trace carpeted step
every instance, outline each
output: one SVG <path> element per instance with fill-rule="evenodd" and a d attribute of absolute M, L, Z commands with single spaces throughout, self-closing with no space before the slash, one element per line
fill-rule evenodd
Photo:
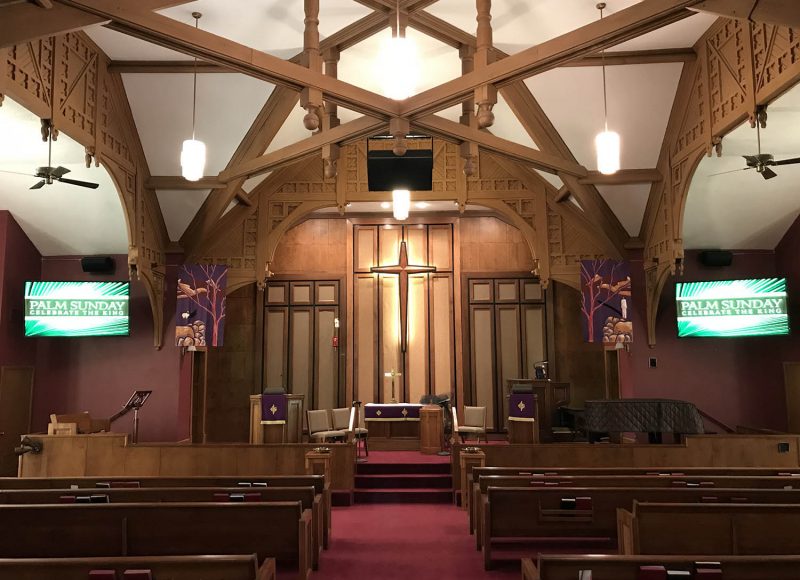
<path fill-rule="evenodd" d="M 386 475 L 383 474 L 379 475 L 356 475 L 355 480 L 355 489 L 380 489 L 401 488 L 406 489 L 415 488 L 452 489 L 452 477 L 448 474 L 392 474 Z"/>
<path fill-rule="evenodd" d="M 368 463 L 358 463 L 356 467 L 356 475 L 379 475 L 402 474 L 451 474 L 450 463 Z"/>
<path fill-rule="evenodd" d="M 407 489 L 356 489 L 354 492 L 354 503 L 359 504 L 394 503 L 422 503 L 437 504 L 452 503 L 453 490 L 435 489 Z"/>

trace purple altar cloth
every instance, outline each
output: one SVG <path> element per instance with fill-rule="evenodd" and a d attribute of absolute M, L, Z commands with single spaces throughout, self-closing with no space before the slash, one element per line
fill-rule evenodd
<path fill-rule="evenodd" d="M 509 397 L 509 420 L 516 421 L 532 421 L 536 420 L 536 403 L 537 396 L 534 394 L 515 394 L 511 393 Z"/>
<path fill-rule="evenodd" d="M 419 413 L 423 405 L 419 404 L 405 404 L 401 403 L 395 404 L 374 404 L 370 403 L 365 405 L 365 421 L 419 421 L 420 417 Z"/>
<path fill-rule="evenodd" d="M 262 394 L 262 424 L 285 424 L 287 415 L 287 396 L 284 394 Z"/>

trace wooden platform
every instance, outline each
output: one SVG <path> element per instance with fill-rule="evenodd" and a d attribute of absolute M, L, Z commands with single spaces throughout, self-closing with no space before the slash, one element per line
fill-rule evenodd
<path fill-rule="evenodd" d="M 385 451 L 420 451 L 420 421 L 365 421 L 368 432 L 368 442 L 370 450 Z"/>

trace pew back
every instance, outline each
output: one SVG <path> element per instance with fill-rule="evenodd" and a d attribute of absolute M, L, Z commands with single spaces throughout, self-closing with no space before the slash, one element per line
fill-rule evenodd
<path fill-rule="evenodd" d="M 623 509 L 618 513 L 621 551 L 628 554 L 724 554 L 757 555 L 800 554 L 800 537 L 794 532 L 800 525 L 800 504 L 686 504 L 634 501 L 632 513 Z"/>
<path fill-rule="evenodd" d="M 255 555 L 229 556 L 212 556 L 127 557 L 81 558 L 13 559 L 0 559 L 0 580 L 86 580 L 92 570 L 114 570 L 117 574 L 118 578 L 122 578 L 125 570 L 150 570 L 155 579 L 166 578 L 173 580 L 196 580 L 200 577 L 204 580 L 275 580 L 275 559 L 268 558 L 259 568 Z"/>
<path fill-rule="evenodd" d="M 695 562 L 704 561 L 720 562 L 725 580 L 797 580 L 800 564 L 800 556 L 735 556 L 723 555 L 689 556 L 666 556 L 570 555 L 540 555 L 536 565 L 529 557 L 522 560 L 522 580 L 575 580 L 581 570 L 592 570 L 592 580 L 639 580 L 639 566 L 662 565 L 668 569 L 692 571 Z"/>

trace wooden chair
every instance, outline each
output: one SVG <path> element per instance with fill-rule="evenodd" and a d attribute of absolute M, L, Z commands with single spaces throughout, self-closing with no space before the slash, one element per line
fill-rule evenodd
<path fill-rule="evenodd" d="M 346 438 L 346 430 L 334 430 L 328 410 L 307 410 L 307 417 L 309 432 L 309 438 L 313 441 L 325 442 L 338 439 L 342 440 Z"/>
<path fill-rule="evenodd" d="M 454 415 L 456 430 L 461 439 L 464 444 L 468 435 L 475 435 L 478 442 L 479 442 L 482 434 L 485 441 L 489 442 L 486 433 L 486 407 L 478 407 L 464 406 L 464 424 L 460 426 L 457 422 L 456 415 L 454 408 Z"/>

